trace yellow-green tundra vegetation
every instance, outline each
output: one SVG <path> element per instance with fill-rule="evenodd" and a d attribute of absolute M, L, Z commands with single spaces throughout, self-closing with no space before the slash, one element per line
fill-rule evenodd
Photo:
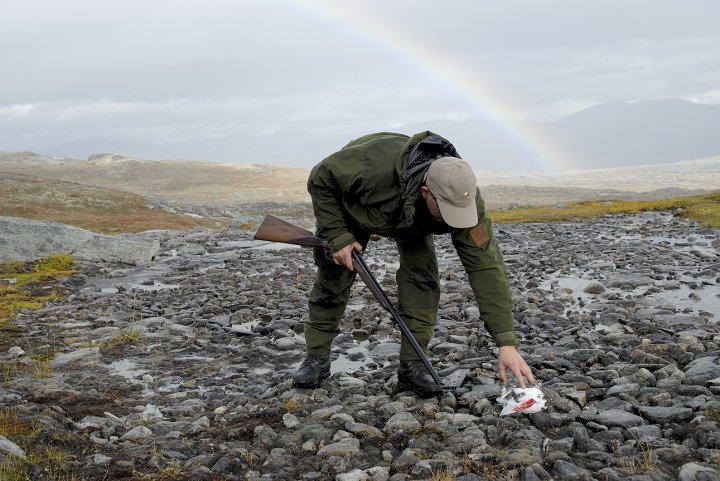
<path fill-rule="evenodd" d="M 29 264 L 22 261 L 8 261 L 0 262 L 0 330 L 12 329 L 11 322 L 22 309 L 37 309 L 50 300 L 57 298 L 58 294 L 52 288 L 53 282 L 76 273 L 77 265 L 74 259 L 68 254 L 58 253 Z"/>
<path fill-rule="evenodd" d="M 629 214 L 650 211 L 669 211 L 680 217 L 691 219 L 696 221 L 704 227 L 720 228 L 720 191 L 710 194 L 645 201 L 623 201 L 617 200 L 601 201 L 587 201 L 568 204 L 560 208 L 551 206 L 537 206 L 492 212 L 491 217 L 495 223 L 539 222 L 568 221 L 577 219 L 590 218 L 616 214 Z"/>
<path fill-rule="evenodd" d="M 12 321 L 21 310 L 38 309 L 51 300 L 60 297 L 54 286 L 61 279 L 77 273 L 77 263 L 69 254 L 58 253 L 31 263 L 16 261 L 0 262 L 0 350 L 5 351 L 17 342 L 17 337 L 21 334 Z M 75 440 L 62 438 L 53 433 L 44 433 L 41 423 L 33 419 L 28 419 L 14 408 L 0 409 L 0 434 L 22 448 L 28 457 L 24 460 L 8 456 L 0 464 L 0 480 L 21 481 L 36 479 L 37 473 L 42 473 L 42 479 L 61 480 L 76 480 L 66 464 L 71 456 L 65 446 L 69 443 L 75 445 Z M 52 376 L 48 355 L 31 355 L 19 361 L 2 362 L 2 384 L 7 384 L 10 379 L 19 375 L 28 375 L 40 378 Z"/>

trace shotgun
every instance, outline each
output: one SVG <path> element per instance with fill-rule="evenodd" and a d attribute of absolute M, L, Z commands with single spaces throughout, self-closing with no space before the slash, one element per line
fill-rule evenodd
<path fill-rule="evenodd" d="M 370 290 L 375 298 L 384 309 L 389 312 L 392 318 L 423 364 L 426 369 L 438 386 L 442 386 L 442 381 L 426 357 L 418 343 L 381 287 L 368 268 L 361 254 L 353 249 L 352 254 L 353 267 Z M 255 239 L 311 247 L 328 248 L 327 242 L 323 239 L 314 236 L 311 232 L 271 215 L 267 215 L 258 229 L 254 237 Z"/>

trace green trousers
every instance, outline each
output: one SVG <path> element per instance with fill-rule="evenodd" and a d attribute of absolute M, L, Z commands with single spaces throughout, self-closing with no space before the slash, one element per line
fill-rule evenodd
<path fill-rule="evenodd" d="M 400 266 L 396 275 L 398 290 L 398 311 L 418 343 L 426 353 L 429 342 L 433 335 L 436 322 L 440 295 L 438 268 L 433 235 L 410 239 L 396 240 L 400 258 Z M 347 305 L 351 289 L 356 273 L 348 271 L 345 267 L 336 265 L 322 249 L 315 249 L 315 261 L 318 268 L 316 277 L 309 299 L 309 317 L 304 326 L 307 353 L 329 360 L 332 342 L 339 332 L 339 325 Z M 402 336 L 400 355 L 400 361 L 418 360 L 418 357 L 407 340 Z M 361 238 L 356 234 L 356 238 L 363 246 L 367 245 L 368 237 Z"/>

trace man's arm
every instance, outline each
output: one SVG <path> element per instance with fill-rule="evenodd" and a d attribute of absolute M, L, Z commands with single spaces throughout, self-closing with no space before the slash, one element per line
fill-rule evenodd
<path fill-rule="evenodd" d="M 497 346 L 515 346 L 517 341 L 513 326 L 512 311 L 512 302 L 507 275 L 501 253 L 494 237 L 491 220 L 485 215 L 484 209 L 478 211 L 479 224 L 473 228 L 455 230 L 452 235 L 452 240 L 469 279 L 470 286 L 473 290 L 480 312 L 481 317 L 488 331 L 492 336 Z"/>
<path fill-rule="evenodd" d="M 317 226 L 317 235 L 328 241 L 329 247 L 332 252 L 337 252 L 345 247 L 357 242 L 351 233 L 343 216 L 342 195 L 341 188 L 333 173 L 329 160 L 327 159 L 313 167 L 308 179 L 307 188 L 310 194 Z"/>
<path fill-rule="evenodd" d="M 506 269 L 501 253 L 494 236 L 491 221 L 485 214 L 484 203 L 478 191 L 477 202 L 479 224 L 472 228 L 455 230 L 452 235 L 452 240 L 467 274 L 477 302 L 483 322 L 499 348 L 498 366 L 501 382 L 507 382 L 507 369 L 511 370 L 521 386 L 525 385 L 524 378 L 534 384 L 532 372 L 516 348 L 517 340 L 513 325 L 512 310 L 512 303 Z"/>

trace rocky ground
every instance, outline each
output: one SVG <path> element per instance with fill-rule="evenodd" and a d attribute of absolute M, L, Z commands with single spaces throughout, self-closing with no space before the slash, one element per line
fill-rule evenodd
<path fill-rule="evenodd" d="M 138 267 L 91 264 L 64 285 L 70 295 L 37 311 L 20 314 L 15 347 L 1 354 L 4 365 L 30 363 L 35 355 L 52 351 L 51 371 L 40 376 L 21 370 L 6 373 L 0 389 L 0 409 L 12 408 L 43 426 L 43 436 L 74 441 L 76 449 L 68 464 L 77 479 L 348 480 L 625 480 L 716 480 L 720 471 L 720 266 L 718 233 L 664 214 L 647 214 L 565 223 L 496 226 L 496 232 L 504 252 L 514 292 L 516 322 L 522 350 L 549 401 L 547 410 L 538 414 L 499 416 L 496 350 L 484 329 L 461 267 L 447 238 L 437 238 L 443 290 L 440 317 L 429 356 L 446 383 L 446 393 L 439 399 L 421 400 L 407 392 L 396 393 L 398 332 L 361 283 L 356 283 L 342 331 L 334 346 L 333 375 L 316 391 L 292 389 L 289 377 L 303 358 L 302 326 L 314 268 L 309 250 L 252 241 L 252 232 L 200 230 L 143 234 L 160 240 L 161 250 L 154 262 Z M 372 243 L 365 259 L 382 284 L 392 293 L 397 258 L 393 242 L 385 239 Z M 0 453 L 25 453 L 10 439 L 0 439 Z"/>

